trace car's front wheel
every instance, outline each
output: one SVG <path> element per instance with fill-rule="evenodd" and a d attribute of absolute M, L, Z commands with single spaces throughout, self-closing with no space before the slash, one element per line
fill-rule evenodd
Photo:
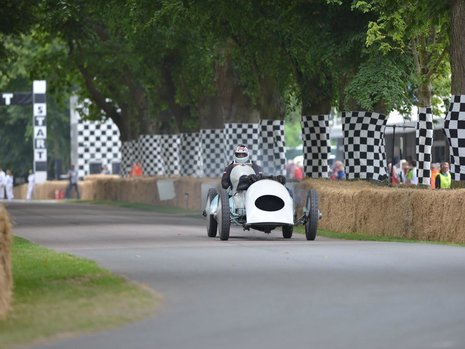
<path fill-rule="evenodd" d="M 210 210 L 211 202 L 216 195 L 218 195 L 216 189 L 212 188 L 210 188 L 207 195 L 206 206 L 207 216 L 206 214 L 207 224 L 207 233 L 208 237 L 216 237 L 217 235 L 217 227 L 218 225 L 216 220 L 213 214 Z"/>
<path fill-rule="evenodd" d="M 218 209 L 217 220 L 220 239 L 225 241 L 229 239 L 230 231 L 230 213 L 229 200 L 229 196 L 226 190 L 220 188 L 219 196 Z"/>

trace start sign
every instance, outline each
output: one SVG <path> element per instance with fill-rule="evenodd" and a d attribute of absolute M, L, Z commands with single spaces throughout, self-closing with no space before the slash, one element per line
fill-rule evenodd
<path fill-rule="evenodd" d="M 0 93 L 0 106 L 19 105 L 28 105 L 33 104 L 33 113 L 34 139 L 33 143 L 34 159 L 34 169 L 36 181 L 38 183 L 46 181 L 47 177 L 47 158 L 46 137 L 47 133 L 46 126 L 46 117 L 47 113 L 46 102 L 46 80 L 33 81 L 33 93 Z"/>

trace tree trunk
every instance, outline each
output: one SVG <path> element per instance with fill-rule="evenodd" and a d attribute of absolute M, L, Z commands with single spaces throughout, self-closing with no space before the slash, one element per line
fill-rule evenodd
<path fill-rule="evenodd" d="M 256 110 L 250 97 L 245 94 L 244 89 L 240 86 L 239 79 L 234 70 L 231 54 L 226 53 L 225 61 L 224 65 L 218 65 L 216 68 L 216 85 L 221 115 L 220 117 L 227 123 L 235 122 L 239 123 L 243 122 L 248 123 L 258 122 L 260 118 L 259 112 Z"/>
<path fill-rule="evenodd" d="M 224 116 L 222 112 L 220 97 L 216 96 L 208 96 L 204 98 L 199 107 L 200 121 L 200 129 L 220 129 L 224 127 Z"/>
<path fill-rule="evenodd" d="M 452 77 L 451 86 L 451 91 L 452 95 L 465 95 L 465 37 L 464 33 L 465 23 L 465 0 L 451 0 L 451 17 L 450 60 Z"/>
<path fill-rule="evenodd" d="M 259 111 L 261 119 L 276 120 L 283 120 L 286 112 L 284 99 L 279 92 L 276 82 L 270 77 L 265 77 L 260 80 L 259 95 L 257 98 L 257 108 Z"/>

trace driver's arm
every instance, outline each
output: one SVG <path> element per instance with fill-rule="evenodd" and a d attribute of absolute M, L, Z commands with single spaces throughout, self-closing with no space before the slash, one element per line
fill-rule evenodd
<path fill-rule="evenodd" d="M 256 174 L 261 174 L 263 173 L 263 169 L 259 166 L 254 163 L 253 162 L 252 167 Z"/>
<path fill-rule="evenodd" d="M 223 173 L 221 181 L 222 188 L 226 189 L 233 185 L 232 184 L 230 180 L 230 174 L 233 167 L 233 165 L 232 163 L 226 167 Z"/>

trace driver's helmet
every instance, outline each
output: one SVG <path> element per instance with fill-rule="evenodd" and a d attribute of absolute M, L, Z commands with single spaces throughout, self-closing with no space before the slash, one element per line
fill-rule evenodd
<path fill-rule="evenodd" d="M 251 163 L 250 162 L 250 158 L 249 151 L 247 147 L 243 145 L 239 145 L 236 148 L 235 147 L 233 159 L 234 157 L 234 163 L 241 164 Z"/>

